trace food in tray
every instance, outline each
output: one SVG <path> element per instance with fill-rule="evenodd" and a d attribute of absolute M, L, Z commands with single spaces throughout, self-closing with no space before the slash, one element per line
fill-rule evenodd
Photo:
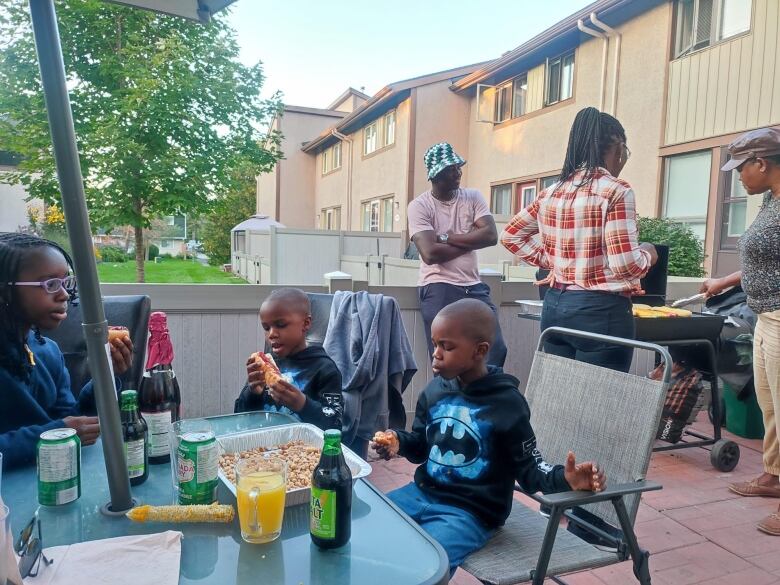
<path fill-rule="evenodd" d="M 651 306 L 643 304 L 633 304 L 633 316 L 641 318 L 649 318 L 690 317 L 693 313 L 687 309 L 674 308 L 666 306 Z"/>
<path fill-rule="evenodd" d="M 321 452 L 319 448 L 298 439 L 281 445 L 269 447 L 262 447 L 240 452 L 223 454 L 220 458 L 219 465 L 223 473 L 231 483 L 235 484 L 236 480 L 235 473 L 235 466 L 238 458 L 262 458 L 272 455 L 287 461 L 287 491 L 310 487 L 313 472 L 319 461 Z"/>
<path fill-rule="evenodd" d="M 272 357 L 269 355 L 262 352 L 257 352 L 251 355 L 259 366 L 264 375 L 266 386 L 272 386 L 282 379 L 284 378 Z"/>
<path fill-rule="evenodd" d="M 145 505 L 134 507 L 125 514 L 130 519 L 137 522 L 201 523 L 229 523 L 233 521 L 235 513 L 232 505 L 211 504 L 213 505 L 179 505 L 157 506 Z"/>

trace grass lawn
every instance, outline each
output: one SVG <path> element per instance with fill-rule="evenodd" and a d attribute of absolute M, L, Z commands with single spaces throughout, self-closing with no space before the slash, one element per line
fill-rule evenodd
<path fill-rule="evenodd" d="M 145 267 L 146 283 L 207 283 L 230 284 L 246 284 L 246 281 L 229 273 L 222 272 L 218 267 L 200 264 L 202 263 L 173 258 L 175 259 L 161 259 L 160 263 L 146 262 Z M 133 261 L 121 263 L 98 263 L 98 271 L 101 282 L 106 283 L 134 283 L 136 279 L 136 267 Z"/>

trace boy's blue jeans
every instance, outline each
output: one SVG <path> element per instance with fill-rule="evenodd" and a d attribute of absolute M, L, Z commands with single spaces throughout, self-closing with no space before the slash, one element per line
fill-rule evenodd
<path fill-rule="evenodd" d="M 461 508 L 443 503 L 419 489 L 413 482 L 387 494 L 392 501 L 423 528 L 429 535 L 441 544 L 449 558 L 451 576 L 469 554 L 483 547 L 495 533 L 495 529 L 487 528 L 476 516 Z"/>

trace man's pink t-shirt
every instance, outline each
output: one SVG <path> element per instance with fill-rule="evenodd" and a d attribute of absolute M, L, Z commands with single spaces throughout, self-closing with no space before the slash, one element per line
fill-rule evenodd
<path fill-rule="evenodd" d="M 478 190 L 461 188 L 452 200 L 444 202 L 433 197 L 430 190 L 421 194 L 410 203 L 407 211 L 410 237 L 425 231 L 433 231 L 437 236 L 450 231 L 456 234 L 464 234 L 473 231 L 475 220 L 492 214 L 484 198 Z M 421 261 L 418 285 L 423 286 L 433 283 L 446 283 L 461 286 L 471 286 L 480 282 L 477 255 L 476 251 L 471 251 L 445 263 L 429 265 Z"/>

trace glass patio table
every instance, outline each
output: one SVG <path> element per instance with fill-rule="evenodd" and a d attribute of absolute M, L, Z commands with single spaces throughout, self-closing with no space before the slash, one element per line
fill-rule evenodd
<path fill-rule="evenodd" d="M 354 487 L 351 541 L 344 547 L 330 551 L 319 550 L 311 542 L 308 529 L 309 511 L 306 505 L 286 508 L 281 538 L 271 543 L 257 546 L 242 541 L 237 517 L 232 524 L 197 524 L 135 523 L 124 517 L 110 517 L 103 514 L 100 508 L 110 500 L 103 459 L 102 446 L 99 440 L 94 446 L 82 448 L 82 496 L 75 502 L 59 507 L 38 506 L 35 465 L 7 471 L 3 474 L 2 497 L 9 509 L 14 538 L 38 509 L 41 521 L 43 544 L 48 547 L 120 536 L 177 530 L 183 533 L 179 583 L 298 585 L 332 584 L 347 585 L 378 585 L 447 584 L 449 577 L 447 558 L 442 548 L 367 481 L 358 480 Z M 173 491 L 170 464 L 151 465 L 147 482 L 132 488 L 133 497 L 141 504 L 163 505 L 172 503 Z M 292 422 L 288 416 L 271 413 L 247 413 L 208 418 L 217 436 L 249 429 L 267 427 Z M 219 482 L 218 498 L 221 503 L 235 504 L 235 496 Z"/>

